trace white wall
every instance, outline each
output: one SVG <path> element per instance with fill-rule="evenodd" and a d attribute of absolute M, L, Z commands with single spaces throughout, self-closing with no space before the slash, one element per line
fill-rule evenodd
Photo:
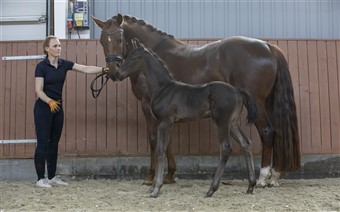
<path fill-rule="evenodd" d="M 54 12 L 55 30 L 55 35 L 61 39 L 66 39 L 70 38 L 75 39 L 86 39 L 90 37 L 90 30 L 79 30 L 79 36 L 77 31 L 73 29 L 70 35 L 67 26 L 67 18 L 68 4 L 68 0 L 55 0 Z"/>
<path fill-rule="evenodd" d="M 39 22 L 17 21 L 20 20 L 26 20 L 30 19 L 33 20 L 39 17 L 46 16 L 46 0 L 0 0 L 0 41 L 15 40 L 42 40 L 46 37 L 47 31 L 46 22 Z M 55 0 L 54 16 L 55 24 L 55 35 L 61 39 L 69 38 L 69 33 L 66 26 L 67 18 L 68 0 Z M 71 32 L 71 38 L 74 39 L 86 39 L 90 37 L 90 30 L 83 30 L 79 31 L 79 37 L 77 31 L 73 30 Z"/>
<path fill-rule="evenodd" d="M 33 1 L 23 0 L 0 0 L 0 41 L 11 40 L 37 40 L 44 39 L 46 35 L 46 22 L 40 22 L 36 20 L 40 17 L 46 17 L 46 0 L 37 0 Z"/>

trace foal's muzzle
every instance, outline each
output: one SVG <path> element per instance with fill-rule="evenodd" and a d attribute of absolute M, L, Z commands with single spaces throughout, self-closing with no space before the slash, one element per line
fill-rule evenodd
<path fill-rule="evenodd" d="M 122 75 L 120 71 L 121 70 L 117 70 L 115 74 L 115 78 L 120 81 L 121 81 L 126 78 L 123 73 Z"/>

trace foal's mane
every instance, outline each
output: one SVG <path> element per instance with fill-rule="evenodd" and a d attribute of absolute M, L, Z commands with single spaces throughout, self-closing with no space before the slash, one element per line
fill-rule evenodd
<path fill-rule="evenodd" d="M 152 55 L 155 59 L 159 61 L 159 63 L 162 67 L 163 68 L 165 69 L 171 79 L 174 80 L 173 76 L 172 75 L 172 74 L 167 66 L 163 60 L 155 53 L 150 49 L 148 49 L 144 47 L 144 50 Z"/>
<path fill-rule="evenodd" d="M 162 31 L 157 29 L 157 28 L 146 22 L 144 20 L 138 19 L 137 18 L 132 16 L 124 15 L 124 21 L 128 22 L 129 23 L 137 23 L 142 26 L 144 26 L 152 32 L 155 32 L 159 34 L 160 35 L 164 36 L 168 36 L 170 38 L 174 38 L 174 36 Z M 111 20 L 113 19 L 117 19 L 118 16 L 116 15 L 117 16 L 113 16 Z"/>

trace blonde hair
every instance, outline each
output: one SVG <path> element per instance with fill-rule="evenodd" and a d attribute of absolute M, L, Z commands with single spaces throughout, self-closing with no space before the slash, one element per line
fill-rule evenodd
<path fill-rule="evenodd" d="M 48 56 L 48 53 L 45 49 L 45 47 L 49 47 L 50 41 L 50 40 L 54 39 L 58 39 L 59 38 L 53 35 L 48 35 L 50 36 L 47 36 L 43 42 L 43 51 L 46 56 Z"/>

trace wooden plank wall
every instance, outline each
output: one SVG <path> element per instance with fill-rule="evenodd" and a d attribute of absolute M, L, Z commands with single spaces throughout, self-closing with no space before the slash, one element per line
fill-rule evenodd
<path fill-rule="evenodd" d="M 93 98 L 90 89 L 90 82 L 96 77 L 69 71 L 64 89 L 65 124 L 59 147 L 59 153 L 63 156 L 143 156 L 149 154 L 146 133 L 146 126 L 140 104 L 131 92 L 130 81 L 116 82 L 110 81 L 97 99 Z M 301 150 L 303 155 L 324 154 L 340 154 L 340 85 L 340 40 L 269 39 L 268 41 L 279 46 L 283 51 L 288 61 L 293 82 L 297 106 L 299 130 L 301 141 Z M 33 108 L 36 97 L 34 91 L 34 69 L 39 60 L 5 61 L 0 59 L 0 140 L 29 139 L 35 139 L 35 133 L 33 115 Z M 188 124 L 177 124 L 173 130 L 172 136 L 174 150 L 177 155 L 216 155 L 218 147 L 215 130 L 208 119 Z M 102 47 L 97 40 L 62 40 L 62 57 L 81 64 L 105 66 Z M 0 56 L 14 56 L 42 54 L 42 48 L 41 41 L 20 41 L 18 42 L 0 42 Z M 33 158 L 35 144 L 0 144 L 0 158 Z M 261 143 L 256 129 L 245 125 L 245 111 L 241 121 L 243 131 L 253 140 L 253 150 L 256 155 L 261 155 Z M 206 44 L 214 39 L 183 39 L 183 41 L 192 44 Z M 240 153 L 239 148 L 234 144 L 236 154 Z"/>

